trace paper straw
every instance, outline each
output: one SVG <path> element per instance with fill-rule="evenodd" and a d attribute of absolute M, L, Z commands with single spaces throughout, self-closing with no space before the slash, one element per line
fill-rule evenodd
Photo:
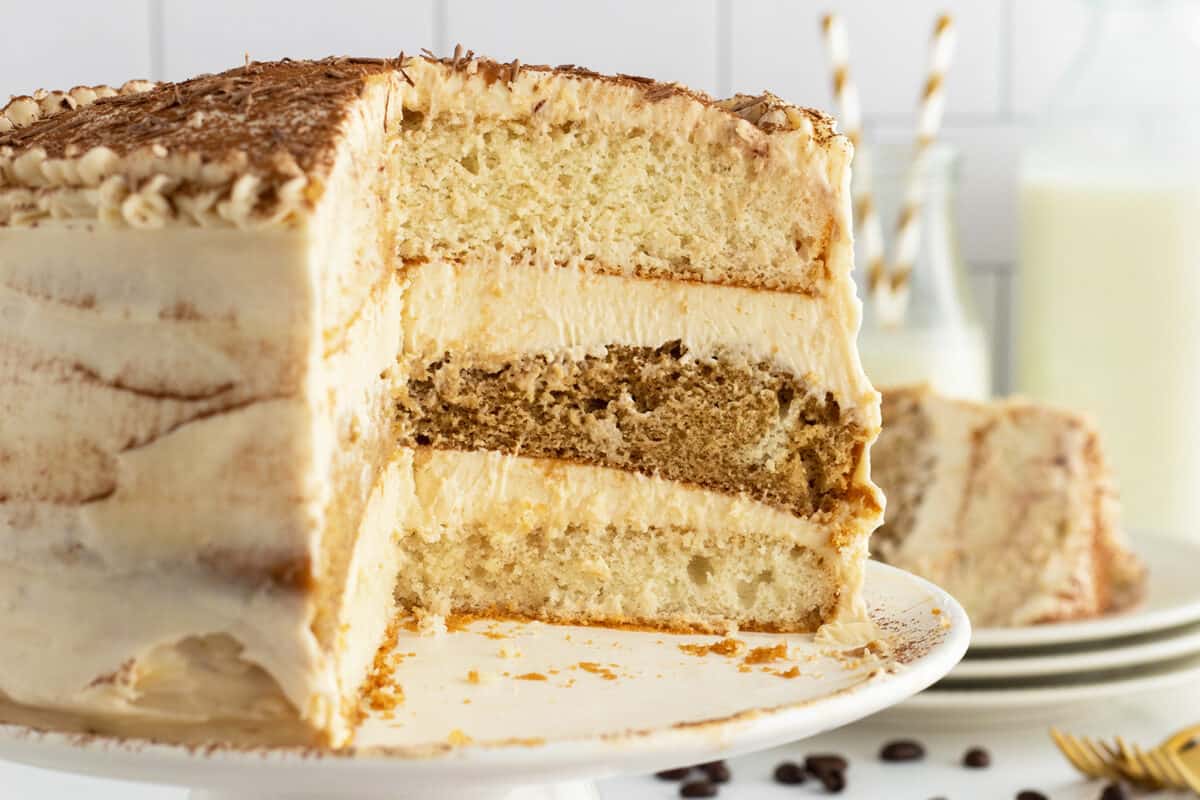
<path fill-rule="evenodd" d="M 865 143 L 858 92 L 850 74 L 848 38 L 844 22 L 839 14 L 829 13 L 822 18 L 822 28 L 833 70 L 833 91 L 843 129 L 855 148 L 854 165 L 854 209 L 855 223 L 861 232 L 868 271 L 868 286 L 871 296 L 875 295 L 884 282 L 885 268 L 882 227 L 873 196 L 869 153 Z"/>
<path fill-rule="evenodd" d="M 887 290 L 892 296 L 884 307 L 884 323 L 894 325 L 901 324 L 905 316 L 910 294 L 912 269 L 920 243 L 920 220 L 924 189 L 924 179 L 930 150 L 938 135 L 945 107 L 944 79 L 953 57 L 955 38 L 953 21 L 950 15 L 943 13 L 936 22 L 932 38 L 929 71 L 920 98 L 918 126 L 913 158 L 907 178 L 904 202 L 898 217 L 892 269 Z"/>

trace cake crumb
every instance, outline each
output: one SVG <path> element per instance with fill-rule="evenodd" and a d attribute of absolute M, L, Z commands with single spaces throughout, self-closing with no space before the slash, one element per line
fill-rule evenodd
<path fill-rule="evenodd" d="M 745 649 L 746 645 L 741 639 L 725 638 L 709 645 L 697 644 L 688 644 L 678 645 L 679 649 L 685 653 L 696 656 L 703 656 L 714 654 L 729 657 L 736 656 Z"/>
<path fill-rule="evenodd" d="M 417 609 L 415 613 L 417 618 L 417 629 L 420 635 L 424 636 L 435 637 L 443 635 L 447 633 L 446 618 L 442 615 L 429 612 L 422 609 Z"/>
<path fill-rule="evenodd" d="M 461 746 L 470 744 L 475 740 L 460 729 L 453 729 L 449 734 L 446 741 L 453 746 Z"/>
<path fill-rule="evenodd" d="M 364 683 L 361 696 L 369 710 L 379 712 L 383 719 L 393 719 L 395 708 L 404 702 L 404 691 L 394 680 L 394 672 L 406 654 L 394 653 L 402 623 L 396 620 L 387 628 L 383 641 L 377 651 L 370 670 Z"/>
<path fill-rule="evenodd" d="M 606 667 L 595 662 L 580 662 L 575 666 L 589 673 L 598 675 L 605 680 L 617 680 L 617 675 L 613 671 Z"/>
<path fill-rule="evenodd" d="M 787 644 L 782 642 L 773 646 L 765 646 L 752 649 L 743 660 L 743 664 L 749 665 L 771 663 L 775 661 L 787 658 Z"/>
<path fill-rule="evenodd" d="M 534 681 L 544 681 L 548 680 L 545 674 L 534 672 L 530 672 L 515 676 L 515 679 L 519 680 Z"/>

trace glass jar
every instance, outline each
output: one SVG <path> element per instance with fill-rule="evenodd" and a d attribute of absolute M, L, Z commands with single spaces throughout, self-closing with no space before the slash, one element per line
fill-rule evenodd
<path fill-rule="evenodd" d="M 1053 96 L 1022 161 L 1020 180 L 1020 252 L 1017 282 L 1017 386 L 1024 394 L 1091 414 L 1098 422 L 1121 489 L 1124 522 L 1128 527 L 1181 534 L 1200 530 L 1200 283 L 1200 156 L 1197 151 L 1200 102 L 1191 77 L 1200 73 L 1200 50 L 1193 39 L 1196 5 L 1166 0 L 1092 0 L 1085 43 Z"/>
<path fill-rule="evenodd" d="M 979 400 L 990 395 L 991 373 L 988 342 L 966 287 L 953 204 L 958 172 L 959 154 L 947 145 L 934 145 L 923 163 L 919 247 L 911 278 L 911 292 L 903 320 L 898 326 L 882 316 L 869 294 L 866 278 L 868 255 L 863 248 L 865 237 L 860 233 L 856 238 L 857 285 L 865 307 L 858 343 L 865 370 L 877 389 L 925 382 L 946 395 Z M 903 204 L 913 152 L 912 143 L 890 143 L 871 147 L 874 201 L 881 215 L 885 241 L 890 245 L 895 236 L 894 223 Z"/>

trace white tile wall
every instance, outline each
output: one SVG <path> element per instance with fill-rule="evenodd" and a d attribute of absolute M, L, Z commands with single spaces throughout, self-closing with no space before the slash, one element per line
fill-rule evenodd
<path fill-rule="evenodd" d="M 336 2 L 298 2 L 294 0 L 203 0 L 151 0 L 161 2 L 162 78 L 177 80 L 205 72 L 216 72 L 241 63 L 246 53 L 254 60 L 267 60 L 285 57 L 310 58 L 348 54 L 383 57 L 394 56 L 402 50 L 412 53 L 430 45 L 434 38 L 433 7 L 429 2 L 378 2 L 374 0 L 340 0 Z"/>
<path fill-rule="evenodd" d="M 1083 39 L 1085 28 L 1085 9 L 1082 0 L 1012 0 L 1012 33 L 1021 47 L 1013 49 L 1010 68 L 1012 81 L 1011 110 L 1017 114 L 1028 115 L 1042 111 L 1048 103 L 1055 81 L 1069 66 Z"/>
<path fill-rule="evenodd" d="M 446 0 L 447 47 L 457 42 L 505 61 L 518 56 L 524 63 L 575 64 L 606 72 L 623 72 L 682 82 L 712 93 L 718 89 L 716 0 L 608 0 L 604 2 L 562 2 L 558 0 L 527 0 L 500 2 L 493 0 Z"/>
<path fill-rule="evenodd" d="M 925 79 L 930 34 L 940 10 L 956 15 L 957 49 L 955 68 L 946 78 L 947 108 L 961 114 L 993 114 L 1001 109 L 1002 68 L 1006 58 L 1003 33 L 1007 23 L 1007 3 L 976 0 L 906 0 L 902 3 L 856 0 L 817 4 L 792 0 L 739 0 L 734 3 L 732 21 L 732 83 L 735 91 L 757 92 L 767 87 L 791 101 L 832 108 L 830 70 L 818 21 L 824 9 L 836 8 L 845 20 L 850 46 L 851 68 L 865 109 L 875 114 L 912 114 Z"/>
<path fill-rule="evenodd" d="M 119 84 L 131 78 L 151 77 L 151 27 L 146 0 L 110 0 L 102 3 L 79 3 L 66 14 L 59 3 L 40 2 L 2 3 L 4 36 L 0 52 L 0 99 L 12 94 L 25 94 L 42 87 L 66 89 L 77 85 L 102 83 Z"/>
<path fill-rule="evenodd" d="M 846 17 L 853 66 L 870 126 L 881 137 L 909 136 L 926 57 L 926 43 L 937 12 L 952 11 L 958 24 L 958 53 L 947 82 L 948 102 L 944 137 L 964 154 L 959 204 L 963 250 L 972 268 L 976 295 L 997 342 L 998 388 L 1006 389 L 1011 272 L 1015 249 L 1015 172 L 1020 146 L 1083 35 L 1084 0 L 825 0 L 570 0 L 203 0 L 109 0 L 73 4 L 69 15 L 54 3 L 10 3 L 5 6 L 6 38 L 0 52 L 0 95 L 97 82 L 119 83 L 130 77 L 179 78 L 240 63 L 245 52 L 257 59 L 318 56 L 334 53 L 386 55 L 428 47 L 446 53 L 457 43 L 505 59 L 519 56 L 523 62 L 576 63 L 606 71 L 621 71 L 681 81 L 717 94 L 769 88 L 795 102 L 831 108 L 828 65 L 817 22 L 821 13 L 833 7 Z"/>

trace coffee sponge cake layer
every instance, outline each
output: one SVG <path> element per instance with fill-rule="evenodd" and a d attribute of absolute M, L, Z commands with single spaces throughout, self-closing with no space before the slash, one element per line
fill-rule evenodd
<path fill-rule="evenodd" d="M 868 449 L 879 428 L 878 397 L 862 372 L 854 344 L 860 310 L 850 281 L 849 145 L 826 117 L 765 95 L 717 101 L 674 85 L 583 70 L 424 57 L 258 63 L 176 84 L 85 87 L 12 99 L 0 115 L 0 608 L 0 720 L 175 740 L 346 744 L 352 738 L 363 680 L 394 613 L 486 612 L 574 622 L 631 622 L 676 630 L 758 629 L 803 631 L 856 614 L 867 535 L 881 517 L 881 498 L 869 479 Z"/>

